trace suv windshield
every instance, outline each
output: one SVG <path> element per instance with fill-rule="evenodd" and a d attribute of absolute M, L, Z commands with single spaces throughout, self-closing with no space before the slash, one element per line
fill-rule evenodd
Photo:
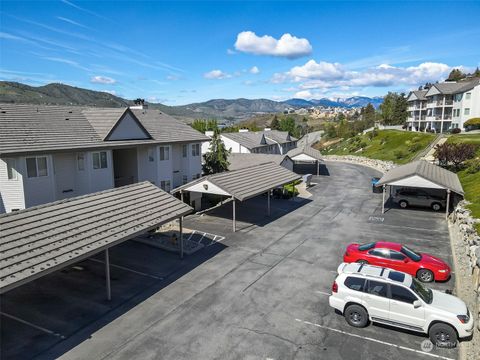
<path fill-rule="evenodd" d="M 363 244 L 358 246 L 358 250 L 363 251 L 368 250 L 374 248 L 376 243 L 374 242 L 370 243 Z"/>
<path fill-rule="evenodd" d="M 407 256 L 412 260 L 416 262 L 420 261 L 422 258 L 422 256 L 416 252 L 405 246 L 402 246 L 402 247 L 400 251 Z"/>
<path fill-rule="evenodd" d="M 431 303 L 433 299 L 433 295 L 431 289 L 424 287 L 416 278 L 412 278 L 412 283 L 410 287 L 422 300 L 428 304 L 432 304 Z"/>

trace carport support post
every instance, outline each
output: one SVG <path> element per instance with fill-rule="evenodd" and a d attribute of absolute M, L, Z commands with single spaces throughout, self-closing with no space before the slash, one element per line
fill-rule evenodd
<path fill-rule="evenodd" d="M 111 299 L 111 290 L 110 275 L 109 256 L 109 252 L 108 247 L 105 251 L 105 270 L 106 280 L 107 300 L 110 301 Z"/>
<path fill-rule="evenodd" d="M 268 190 L 267 195 L 267 211 L 269 217 L 271 214 L 270 196 L 270 194 L 271 190 Z"/>
<path fill-rule="evenodd" d="M 384 214 L 385 210 L 385 199 L 386 189 L 386 185 L 383 185 L 383 193 L 382 200 L 383 198 L 382 203 L 382 214 Z"/>
<path fill-rule="evenodd" d="M 180 258 L 183 259 L 184 255 L 184 249 L 183 232 L 183 217 L 180 217 L 179 222 L 179 229 L 180 247 Z"/>
<path fill-rule="evenodd" d="M 317 176 L 319 176 L 319 161 L 318 160 L 316 161 L 317 165 Z"/>
<path fill-rule="evenodd" d="M 447 221 L 448 219 L 449 212 L 450 198 L 450 193 L 451 193 L 450 189 L 447 189 L 447 193 L 446 208 L 446 214 L 445 214 Z"/>
<path fill-rule="evenodd" d="M 235 210 L 236 205 L 236 201 L 234 197 L 232 197 L 232 211 L 233 227 L 233 232 L 236 232 L 236 208 Z"/>

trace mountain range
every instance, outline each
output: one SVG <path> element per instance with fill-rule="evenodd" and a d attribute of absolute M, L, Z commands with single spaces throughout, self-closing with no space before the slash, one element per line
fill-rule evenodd
<path fill-rule="evenodd" d="M 310 107 L 314 106 L 335 107 L 352 108 L 359 107 L 363 107 L 371 103 L 376 109 L 383 101 L 383 97 L 373 97 L 355 96 L 353 97 L 332 99 L 330 98 L 325 98 L 308 100 L 295 98 L 284 101 L 284 103 L 294 107 Z"/>
<path fill-rule="evenodd" d="M 343 99 L 330 99 L 324 98 L 316 100 L 292 99 L 284 101 L 275 101 L 267 99 L 214 99 L 203 102 L 177 106 L 169 106 L 158 103 L 148 103 L 148 107 L 156 109 L 183 120 L 189 122 L 196 118 L 216 118 L 220 120 L 240 121 L 260 113 L 275 113 L 282 112 L 289 107 L 297 108 L 317 106 L 325 106 L 330 107 L 335 106 L 349 108 L 366 106 L 369 102 L 377 108 L 383 99 L 379 97 L 372 98 L 357 96 Z M 133 105 L 133 101 L 122 98 L 109 93 L 90 90 L 57 83 L 36 87 L 16 82 L 0 81 L 0 103 L 21 103 L 53 105 L 69 105 L 111 107 L 124 107 Z"/>

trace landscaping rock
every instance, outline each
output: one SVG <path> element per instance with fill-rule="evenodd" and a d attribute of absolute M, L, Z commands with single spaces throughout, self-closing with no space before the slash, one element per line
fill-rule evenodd
<path fill-rule="evenodd" d="M 390 161 L 385 161 L 374 159 L 372 159 L 360 156 L 347 155 L 343 156 L 337 155 L 323 155 L 324 160 L 329 161 L 338 161 L 358 164 L 370 167 L 375 169 L 383 173 L 385 173 L 397 165 Z"/>

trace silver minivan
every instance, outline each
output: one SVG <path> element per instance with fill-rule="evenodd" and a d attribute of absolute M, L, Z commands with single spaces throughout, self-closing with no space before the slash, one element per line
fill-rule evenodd
<path fill-rule="evenodd" d="M 416 188 L 400 188 L 395 191 L 392 197 L 393 202 L 397 204 L 402 208 L 406 208 L 410 206 L 428 207 L 434 210 L 434 211 L 438 211 L 446 207 L 446 199 L 441 196 L 426 192 L 425 190 Z"/>

